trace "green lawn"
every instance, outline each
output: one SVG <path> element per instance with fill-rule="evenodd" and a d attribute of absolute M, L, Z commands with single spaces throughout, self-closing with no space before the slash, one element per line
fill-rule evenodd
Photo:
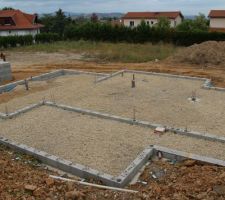
<path fill-rule="evenodd" d="M 160 60 L 164 59 L 173 54 L 180 47 L 176 47 L 171 44 L 159 44 L 153 45 L 149 43 L 143 44 L 139 44 L 117 43 L 99 42 L 83 41 L 61 41 L 49 44 L 39 44 L 30 46 L 20 47 L 15 48 L 9 50 L 15 51 L 42 52 L 46 52 L 48 53 L 64 51 L 69 52 L 80 53 L 84 54 L 88 58 L 92 58 L 98 60 L 104 61 L 123 62 L 144 62 L 151 61 L 156 59 Z"/>

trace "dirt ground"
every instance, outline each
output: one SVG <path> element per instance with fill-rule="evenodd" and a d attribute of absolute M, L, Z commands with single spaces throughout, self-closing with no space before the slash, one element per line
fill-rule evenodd
<path fill-rule="evenodd" d="M 49 177 L 50 174 L 59 175 L 55 172 L 50 171 L 46 169 L 35 160 L 30 157 L 25 156 L 4 148 L 0 145 L 0 177 L 0 200 L 44 200 L 42 199 L 50 200 L 103 200 L 107 199 L 114 200 L 128 200 L 132 199 L 139 200 L 148 200 L 152 199 L 167 200 L 173 199 L 176 200 L 186 200 L 190 199 L 205 200 L 223 200 L 225 197 L 225 169 L 220 167 L 197 162 L 190 160 L 185 161 L 181 163 L 177 163 L 169 160 L 152 160 L 139 179 L 139 182 L 128 187 L 139 192 L 135 194 L 98 189 L 91 187 L 84 186 L 69 182 L 56 181 Z"/>
<path fill-rule="evenodd" d="M 90 71 L 104 72 L 108 72 L 117 71 L 124 68 L 129 69 L 169 73 L 178 74 L 183 74 L 193 76 L 204 77 L 211 78 L 217 86 L 221 86 L 225 87 L 225 76 L 224 67 L 219 65 L 214 65 L 208 64 L 206 68 L 205 65 L 198 64 L 186 64 L 173 59 L 174 58 L 169 58 L 165 60 L 157 62 L 138 63 L 106 63 L 87 61 L 82 61 L 82 54 L 74 54 L 69 52 L 49 53 L 38 52 L 34 53 L 28 52 L 17 52 L 14 51 L 10 52 L 5 52 L 7 56 L 7 59 L 12 65 L 14 80 L 18 80 L 46 72 L 56 69 L 60 69 L 64 68 L 71 69 L 78 69 Z"/>

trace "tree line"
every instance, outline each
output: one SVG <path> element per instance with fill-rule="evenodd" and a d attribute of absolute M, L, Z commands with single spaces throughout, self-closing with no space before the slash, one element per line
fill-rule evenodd
<path fill-rule="evenodd" d="M 209 27 L 209 20 L 202 14 L 200 14 L 193 19 L 184 19 L 182 23 L 175 28 L 170 28 L 170 22 L 167 18 L 163 17 L 158 19 L 158 24 L 151 26 L 142 21 L 140 25 L 136 27 L 129 27 L 114 25 L 109 21 L 100 22 L 94 13 L 90 19 L 83 20 L 73 19 L 65 15 L 60 8 L 54 15 L 45 15 L 40 18 L 40 23 L 44 23 L 45 27 L 42 32 L 49 33 L 57 33 L 62 40 L 81 40 L 79 39 L 88 40 L 99 41 L 122 42 L 126 42 L 141 43 L 148 42 L 157 43 L 161 41 L 163 42 L 176 44 L 177 45 L 191 45 L 195 43 L 200 43 L 209 40 L 217 40 L 215 41 L 225 40 L 225 34 L 221 33 L 212 33 L 208 31 Z"/>
<path fill-rule="evenodd" d="M 175 28 L 170 28 L 170 21 L 166 18 L 159 18 L 157 25 L 151 26 L 142 21 L 140 25 L 136 27 L 126 27 L 122 25 L 112 25 L 111 21 L 105 22 L 99 21 L 97 15 L 93 14 L 90 19 L 73 19 L 69 16 L 66 16 L 60 8 L 54 15 L 44 15 L 39 18 L 38 22 L 44 25 L 41 34 L 36 35 L 35 38 L 36 43 L 52 42 L 60 40 L 85 40 L 100 41 L 119 42 L 142 43 L 146 42 L 157 43 L 159 42 L 172 43 L 176 45 L 182 45 L 186 46 L 210 40 L 221 41 L 225 40 L 225 33 L 208 32 L 209 22 L 205 16 L 201 14 L 192 20 L 186 19 Z M 11 41 L 9 46 L 15 46 L 15 41 L 19 41 L 22 46 L 33 42 L 27 37 L 20 39 L 16 36 L 10 36 L 5 39 L 0 38 L 6 46 L 7 41 Z"/>

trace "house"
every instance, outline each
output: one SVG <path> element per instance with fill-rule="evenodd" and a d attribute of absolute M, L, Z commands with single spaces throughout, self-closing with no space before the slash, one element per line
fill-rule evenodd
<path fill-rule="evenodd" d="M 37 15 L 35 14 L 31 14 L 23 13 L 22 11 L 18 10 L 1 10 L 0 13 L 0 36 L 22 35 L 33 35 L 33 36 L 39 33 L 40 33 L 40 28 L 44 26 L 42 25 L 37 23 Z"/>
<path fill-rule="evenodd" d="M 158 23 L 158 19 L 161 17 L 165 17 L 169 19 L 170 21 L 171 27 L 173 28 L 180 24 L 183 20 L 184 17 L 180 11 L 174 11 L 172 12 L 129 12 L 122 18 L 123 20 L 123 24 L 128 27 L 135 27 L 137 26 L 144 20 L 148 25 L 153 26 Z"/>
<path fill-rule="evenodd" d="M 225 32 L 225 10 L 211 10 L 208 17 L 209 17 L 210 21 L 210 31 Z"/>

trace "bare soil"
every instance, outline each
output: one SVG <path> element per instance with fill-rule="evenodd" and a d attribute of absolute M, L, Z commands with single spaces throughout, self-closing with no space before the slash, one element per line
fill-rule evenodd
<path fill-rule="evenodd" d="M 225 42 L 208 41 L 200 44 L 196 44 L 189 47 L 181 50 L 173 56 L 174 61 L 177 62 L 183 63 L 196 64 L 200 65 L 204 68 L 206 68 L 210 66 L 211 65 L 220 65 L 224 67 L 225 67 Z"/>
<path fill-rule="evenodd" d="M 69 52 L 47 53 L 39 52 L 34 53 L 30 52 L 16 52 L 12 51 L 7 53 L 6 51 L 7 59 L 12 65 L 14 80 L 20 80 L 32 76 L 40 74 L 51 71 L 57 69 L 67 68 L 68 69 L 77 69 L 89 71 L 104 72 L 108 72 L 117 71 L 125 68 L 145 71 L 164 72 L 162 73 L 182 74 L 192 76 L 211 78 L 214 81 L 215 85 L 225 87 L 225 74 L 223 65 L 217 64 L 218 65 L 208 64 L 207 66 L 199 64 L 195 64 L 188 62 L 183 61 L 178 59 L 169 58 L 165 60 L 157 62 L 137 63 L 113 63 L 101 62 L 83 61 L 82 54 L 73 53 Z"/>

